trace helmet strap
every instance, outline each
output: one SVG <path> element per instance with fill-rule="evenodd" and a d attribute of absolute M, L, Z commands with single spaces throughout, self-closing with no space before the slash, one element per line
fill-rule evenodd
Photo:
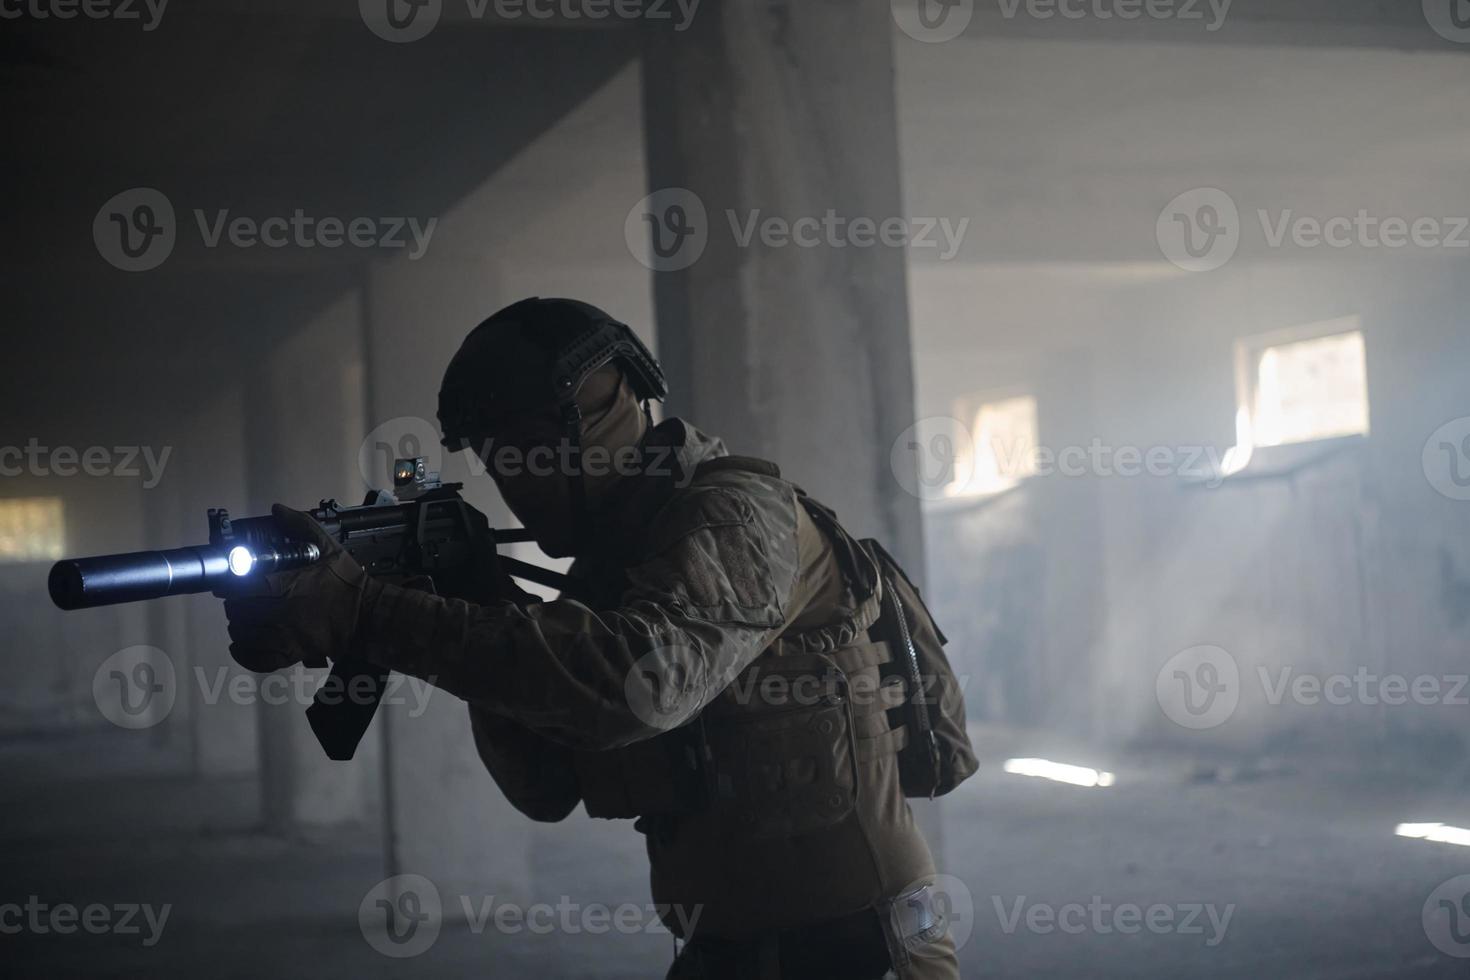
<path fill-rule="evenodd" d="M 580 546 L 585 546 L 590 540 L 591 522 L 587 504 L 587 497 L 582 462 L 581 430 L 583 418 L 581 410 L 575 400 L 571 399 L 563 402 L 561 407 L 564 435 L 569 444 L 568 463 L 571 471 L 566 475 L 570 484 L 573 527 L 573 540 Z"/>

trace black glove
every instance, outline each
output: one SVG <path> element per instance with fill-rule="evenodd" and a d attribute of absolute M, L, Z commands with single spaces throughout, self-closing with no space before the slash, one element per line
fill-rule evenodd
<path fill-rule="evenodd" d="M 282 533 L 292 541 L 315 544 L 320 551 L 319 560 L 304 568 L 262 576 L 250 593 L 230 596 L 224 603 L 229 622 L 230 654 L 246 669 L 263 673 L 282 669 L 301 662 L 314 667 L 352 655 L 363 612 L 382 588 L 310 515 L 276 504 L 271 511 Z"/>

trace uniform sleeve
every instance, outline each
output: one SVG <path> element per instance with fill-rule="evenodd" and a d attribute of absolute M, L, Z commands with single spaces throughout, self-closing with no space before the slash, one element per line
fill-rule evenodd
<path fill-rule="evenodd" d="M 516 722 L 470 704 L 469 709 L 474 740 L 479 756 L 499 788 L 517 810 L 536 821 L 555 822 L 563 820 L 575 809 L 581 798 L 572 750 L 528 729 Z"/>
<path fill-rule="evenodd" d="M 361 631 L 365 655 L 374 663 L 424 680 L 485 710 L 573 748 L 597 751 L 612 749 L 658 735 L 691 719 L 779 635 L 806 599 L 797 594 L 799 564 L 795 493 L 785 484 L 755 487 L 700 486 L 682 492 L 664 508 L 647 531 L 646 559 L 626 571 L 630 584 L 616 608 L 597 610 L 567 598 L 520 608 L 510 603 L 477 605 L 381 584 L 365 602 Z"/>

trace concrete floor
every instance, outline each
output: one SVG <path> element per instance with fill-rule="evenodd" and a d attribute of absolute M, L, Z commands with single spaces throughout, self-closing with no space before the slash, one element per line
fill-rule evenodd
<path fill-rule="evenodd" d="M 1316 756 L 1243 769 L 1169 755 L 1086 756 L 1075 747 L 1003 733 L 981 733 L 986 769 L 944 805 L 946 870 L 969 894 L 958 901 L 960 928 L 971 932 L 962 952 L 966 977 L 1465 977 L 1470 965 L 1435 948 L 1420 918 L 1428 898 L 1440 883 L 1470 871 L 1470 849 L 1394 837 L 1395 823 L 1423 820 L 1470 826 L 1470 789 L 1461 770 L 1448 777 L 1434 766 Z M 9 788 L 1 817 L 0 902 L 145 903 L 174 906 L 157 944 L 145 948 L 140 935 L 0 934 L 0 975 L 23 977 L 398 977 L 659 977 L 671 953 L 668 934 L 509 934 L 449 917 L 431 948 L 413 959 L 390 959 L 372 949 L 357 925 L 358 904 L 382 875 L 378 848 L 366 832 L 288 841 L 249 832 L 256 792 L 249 780 L 205 785 L 160 775 L 114 778 L 92 771 L 69 781 L 41 778 L 37 757 L 59 751 L 53 742 L 4 749 Z M 645 903 L 644 869 L 632 829 L 577 819 L 537 831 L 531 862 L 546 902 L 567 896 L 583 905 Z M 1015 753 L 1107 765 L 1119 778 L 1110 789 L 1082 789 L 1002 773 L 998 762 Z M 1146 928 L 1124 935 L 1112 910 L 1127 903 L 1166 906 L 1181 927 L 1195 905 L 1204 908 L 1186 929 Z M 1058 911 L 1072 902 L 1091 911 L 1070 913 L 1071 934 L 1046 928 L 1037 906 Z"/>

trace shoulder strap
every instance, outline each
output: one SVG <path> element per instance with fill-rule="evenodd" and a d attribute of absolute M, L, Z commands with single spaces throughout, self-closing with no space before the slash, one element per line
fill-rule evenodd
<path fill-rule="evenodd" d="M 839 564 L 851 582 L 854 594 L 860 601 L 872 595 L 878 590 L 879 576 L 876 563 L 870 555 L 864 552 L 862 544 L 852 537 L 839 522 L 835 511 L 806 494 L 801 488 L 796 487 L 798 498 L 815 524 L 825 533 L 834 549 Z"/>
<path fill-rule="evenodd" d="M 864 551 L 864 545 L 851 536 L 840 524 L 835 511 L 811 497 L 800 487 L 792 484 L 799 500 L 814 523 L 826 534 L 835 550 L 839 564 L 853 586 L 854 595 L 860 600 L 872 595 L 878 590 L 879 574 L 876 569 L 878 562 L 870 553 Z M 781 475 L 778 465 L 754 457 L 727 455 L 702 462 L 695 470 L 696 481 L 710 474 L 733 470 L 744 471 L 779 479 Z"/>
<path fill-rule="evenodd" d="M 897 576 L 922 604 L 922 597 L 917 588 L 902 567 L 878 540 L 870 538 L 862 541 L 863 546 L 867 548 L 877 559 L 879 563 L 887 572 Z M 948 639 L 939 628 L 937 623 L 933 623 L 933 628 L 941 644 L 948 644 Z M 926 608 L 922 610 L 932 623 L 933 619 Z"/>

